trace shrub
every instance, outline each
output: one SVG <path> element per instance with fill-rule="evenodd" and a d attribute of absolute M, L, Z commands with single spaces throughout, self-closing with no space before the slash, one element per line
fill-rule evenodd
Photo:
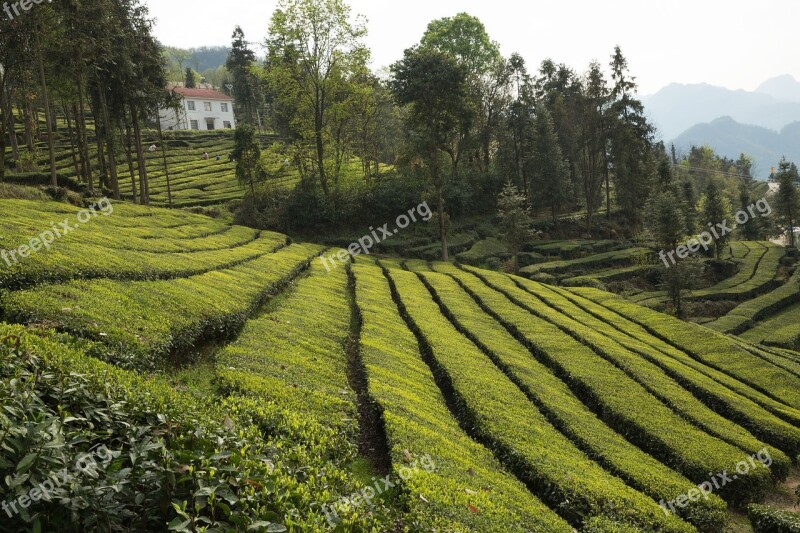
<path fill-rule="evenodd" d="M 65 337 L 46 333 L 40 339 L 19 327 L 0 325 L 0 399 L 4 407 L 0 423 L 0 501 L 15 502 L 56 472 L 64 484 L 10 517 L 3 515 L 0 532 L 37 531 L 164 531 L 233 530 L 323 531 L 326 522 L 318 503 L 356 490 L 344 468 L 355 456 L 339 431 L 264 402 L 239 398 L 199 398 L 175 391 L 164 379 L 125 372 L 83 355 L 83 346 Z M 378 507 L 373 514 L 351 519 L 353 530 L 367 531 L 388 520 Z"/>
<path fill-rule="evenodd" d="M 763 505 L 752 504 L 747 508 L 749 517 L 755 533 L 800 533 L 800 514 L 773 509 Z"/>

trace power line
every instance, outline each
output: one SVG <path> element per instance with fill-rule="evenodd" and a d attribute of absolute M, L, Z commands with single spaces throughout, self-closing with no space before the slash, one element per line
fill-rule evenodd
<path fill-rule="evenodd" d="M 753 177 L 741 174 L 737 174 L 718 170 L 711 170 L 698 167 L 684 166 L 685 165 L 670 163 L 675 168 L 685 169 L 691 171 L 707 173 L 712 174 L 720 174 L 725 176 L 746 179 L 754 179 Z"/>

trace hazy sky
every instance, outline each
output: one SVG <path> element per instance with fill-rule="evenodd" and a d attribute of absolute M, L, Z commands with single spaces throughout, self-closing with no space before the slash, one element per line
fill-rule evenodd
<path fill-rule="evenodd" d="M 367 16 L 369 31 L 367 42 L 373 53 L 373 68 L 387 66 L 401 57 L 404 49 L 418 42 L 430 20 L 466 11 L 484 21 L 491 38 L 500 43 L 503 54 L 518 52 L 524 56 L 532 70 L 547 56 L 581 71 L 595 58 L 606 65 L 615 45 L 620 44 L 643 94 L 653 93 L 670 82 L 691 83 L 703 82 L 735 89 L 753 90 L 767 78 L 789 73 L 800 79 L 800 60 L 795 27 L 800 18 L 800 3 L 796 0 L 675 0 L 657 3 L 640 0 L 564 0 L 558 1 L 488 0 L 348 0 L 354 12 Z M 249 41 L 259 44 L 264 40 L 276 0 L 145 0 L 157 22 L 155 34 L 164 44 L 182 47 L 229 45 L 233 28 L 238 24 L 242 26 Z"/>

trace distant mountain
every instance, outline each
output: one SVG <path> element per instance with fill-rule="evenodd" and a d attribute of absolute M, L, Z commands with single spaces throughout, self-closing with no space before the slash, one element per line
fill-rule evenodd
<path fill-rule="evenodd" d="M 686 150 L 693 145 L 709 145 L 720 155 L 735 159 L 742 153 L 750 154 L 755 160 L 754 176 L 763 179 L 768 177 L 771 167 L 775 166 L 784 155 L 791 160 L 800 162 L 800 121 L 787 125 L 779 132 L 768 128 L 740 123 L 730 117 L 722 117 L 707 123 L 698 124 L 688 129 L 674 139 L 674 144 L 680 149 Z"/>
<path fill-rule="evenodd" d="M 800 84 L 792 76 L 782 76 L 765 82 L 757 91 L 731 90 L 706 84 L 671 84 L 653 95 L 641 97 L 646 110 L 664 140 L 669 141 L 698 123 L 707 123 L 721 117 L 730 117 L 741 124 L 750 124 L 778 131 L 790 123 L 800 121 Z"/>
<path fill-rule="evenodd" d="M 778 100 L 793 102 L 800 102 L 800 82 L 790 75 L 783 75 L 769 80 L 763 83 L 756 91 L 758 93 L 768 95 Z"/>

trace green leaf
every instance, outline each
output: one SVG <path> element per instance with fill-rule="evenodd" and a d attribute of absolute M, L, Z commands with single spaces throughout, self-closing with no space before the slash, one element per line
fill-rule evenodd
<path fill-rule="evenodd" d="M 16 471 L 19 473 L 23 473 L 28 471 L 35 461 L 38 454 L 36 453 L 30 453 L 24 457 L 17 466 Z"/>

